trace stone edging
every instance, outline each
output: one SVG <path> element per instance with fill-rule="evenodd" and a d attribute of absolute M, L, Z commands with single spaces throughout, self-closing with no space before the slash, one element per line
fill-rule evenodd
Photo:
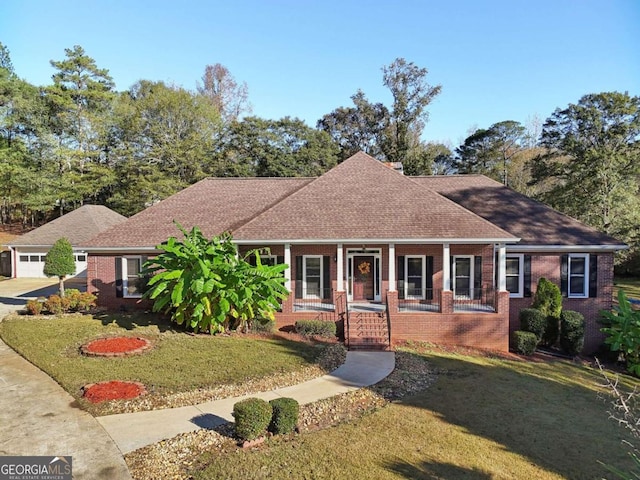
<path fill-rule="evenodd" d="M 122 357 L 140 354 L 145 352 L 153 347 L 151 341 L 143 337 L 138 337 L 118 336 L 116 337 L 103 337 L 92 340 L 86 343 L 80 347 L 80 351 L 84 356 L 103 357 Z M 122 352 L 96 352 L 89 350 L 88 346 L 97 341 L 112 339 L 118 339 L 120 338 L 132 338 L 143 341 L 144 345 L 135 349 Z"/>

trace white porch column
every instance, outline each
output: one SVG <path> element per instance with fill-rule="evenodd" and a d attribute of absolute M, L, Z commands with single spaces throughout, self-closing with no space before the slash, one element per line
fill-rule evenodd
<path fill-rule="evenodd" d="M 291 269 L 292 271 L 291 262 L 291 251 L 289 243 L 284 243 L 284 263 L 290 266 L 284 271 L 285 279 L 285 286 L 290 293 L 291 291 Z"/>
<path fill-rule="evenodd" d="M 498 251 L 498 291 L 506 291 L 506 246 L 504 243 L 500 243 Z"/>
<path fill-rule="evenodd" d="M 395 244 L 389 244 L 388 251 L 389 251 L 388 268 L 388 291 L 396 291 L 396 267 Z"/>
<path fill-rule="evenodd" d="M 447 243 L 443 243 L 443 264 L 442 287 L 443 291 L 450 291 L 451 289 L 450 252 L 450 245 Z"/>
<path fill-rule="evenodd" d="M 344 267 L 343 248 L 343 244 L 338 244 L 337 247 L 336 257 L 337 261 L 337 292 L 344 292 Z"/>

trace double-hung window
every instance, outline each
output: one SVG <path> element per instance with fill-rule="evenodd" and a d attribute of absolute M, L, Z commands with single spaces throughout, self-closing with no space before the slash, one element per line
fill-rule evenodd
<path fill-rule="evenodd" d="M 506 266 L 505 270 L 506 282 L 506 288 L 510 293 L 510 298 L 520 298 L 524 297 L 524 254 L 511 254 L 506 256 Z"/>
<path fill-rule="evenodd" d="M 323 257 L 319 255 L 307 255 L 303 257 L 303 279 L 304 283 L 303 298 L 322 298 L 323 272 Z"/>
<path fill-rule="evenodd" d="M 140 275 L 142 268 L 142 257 L 124 257 L 122 263 L 123 297 L 133 297 L 137 298 L 142 296 L 142 280 Z"/>
<path fill-rule="evenodd" d="M 589 254 L 569 254 L 568 259 L 567 277 L 568 283 L 568 298 L 587 298 L 589 295 Z"/>
<path fill-rule="evenodd" d="M 411 256 L 407 255 L 405 258 L 405 281 L 406 289 L 405 294 L 407 299 L 425 299 L 425 256 Z"/>

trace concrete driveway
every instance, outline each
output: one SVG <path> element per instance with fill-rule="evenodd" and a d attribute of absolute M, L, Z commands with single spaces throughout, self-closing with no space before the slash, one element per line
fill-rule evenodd
<path fill-rule="evenodd" d="M 14 278 L 0 281 L 0 319 L 13 311 L 21 309 L 26 304 L 27 300 L 47 296 L 58 293 L 58 280 L 54 278 Z M 65 288 L 75 288 L 86 292 L 86 279 L 70 278 L 65 281 Z"/>

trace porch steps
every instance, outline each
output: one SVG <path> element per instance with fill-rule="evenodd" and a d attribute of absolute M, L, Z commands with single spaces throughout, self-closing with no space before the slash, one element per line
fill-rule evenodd
<path fill-rule="evenodd" d="M 349 349 L 354 350 L 384 350 L 389 348 L 389 333 L 386 312 L 378 312 L 374 313 L 364 312 L 349 312 L 349 330 L 348 334 L 349 342 Z"/>

